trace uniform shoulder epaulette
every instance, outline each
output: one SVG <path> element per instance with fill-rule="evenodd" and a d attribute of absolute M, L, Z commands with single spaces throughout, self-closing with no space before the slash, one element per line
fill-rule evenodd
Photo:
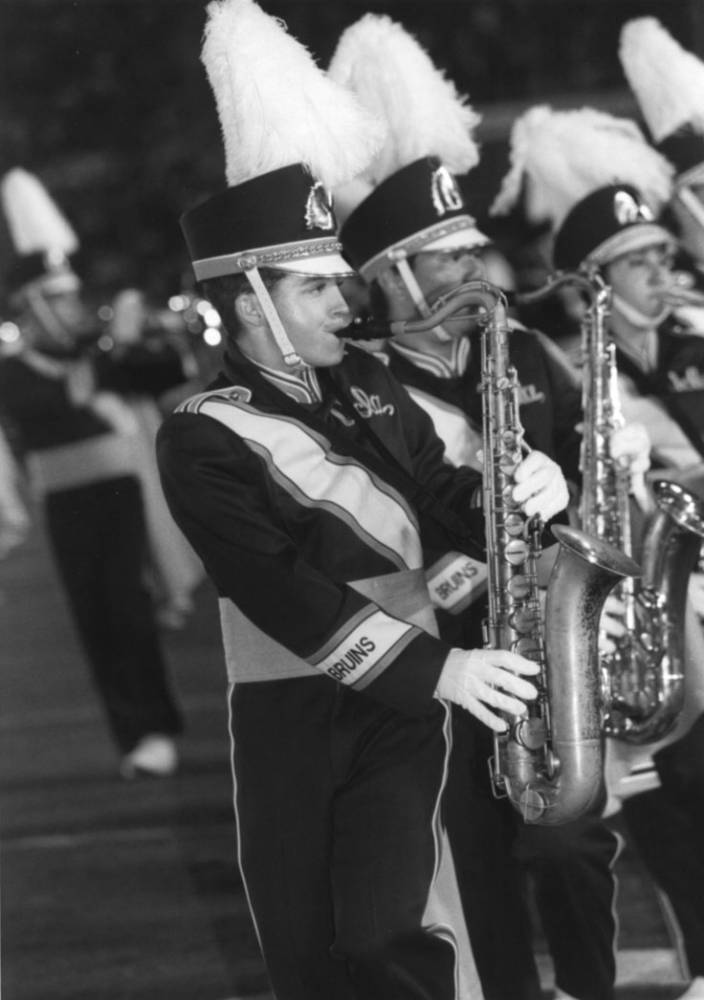
<path fill-rule="evenodd" d="M 250 402 L 252 395 L 251 389 L 242 386 L 229 386 L 225 388 L 207 391 L 193 395 L 179 404 L 175 411 L 177 413 L 199 413 L 206 402 L 218 401 L 228 403 Z"/>

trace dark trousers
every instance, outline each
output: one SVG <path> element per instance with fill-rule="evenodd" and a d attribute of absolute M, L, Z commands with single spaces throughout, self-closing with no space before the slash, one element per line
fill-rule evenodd
<path fill-rule="evenodd" d="M 115 740 L 121 752 L 128 752 L 145 733 L 175 734 L 181 730 L 181 719 L 170 692 L 150 597 L 143 580 L 145 532 L 141 493 L 137 479 L 126 476 L 48 495 L 45 503 L 49 540 L 69 605 Z"/>
<path fill-rule="evenodd" d="M 423 718 L 406 717 L 342 687 L 324 676 L 289 680 L 235 685 L 230 697 L 236 810 L 242 874 L 269 977 L 277 1000 L 451 1000 L 455 997 L 455 948 L 445 937 L 424 926 L 424 914 L 438 858 L 438 806 L 446 759 L 445 712 L 439 704 Z"/>
<path fill-rule="evenodd" d="M 660 788 L 631 797 L 624 802 L 623 812 L 629 834 L 654 879 L 668 896 L 681 930 L 691 977 L 704 976 L 704 716 L 700 716 L 685 736 L 656 753 L 654 759 L 662 784 Z"/>
<path fill-rule="evenodd" d="M 477 725 L 467 713 L 458 708 L 453 710 L 453 746 L 443 806 L 473 951 L 486 1000 L 539 1000 L 542 994 L 534 953 L 534 932 L 527 894 L 530 885 L 534 890 L 537 908 L 555 968 L 557 985 L 579 1000 L 609 1000 L 614 996 L 615 968 L 614 865 L 620 841 L 600 819 L 589 817 L 556 827 L 526 825 L 508 800 L 493 798 L 487 765 L 494 746 L 490 732 Z"/>

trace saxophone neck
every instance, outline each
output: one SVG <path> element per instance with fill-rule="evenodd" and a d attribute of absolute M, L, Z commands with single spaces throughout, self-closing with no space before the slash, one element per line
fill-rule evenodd
<path fill-rule="evenodd" d="M 585 295 L 592 308 L 598 303 L 601 309 L 608 308 L 611 296 L 611 291 L 599 270 L 593 267 L 581 269 L 577 271 L 556 271 L 549 277 L 543 285 L 534 290 L 516 294 L 515 299 L 517 305 L 529 305 L 539 303 L 569 287 L 576 288 Z"/>

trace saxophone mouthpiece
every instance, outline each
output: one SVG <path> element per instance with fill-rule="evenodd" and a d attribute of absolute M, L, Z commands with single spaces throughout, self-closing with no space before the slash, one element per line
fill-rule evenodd
<path fill-rule="evenodd" d="M 358 316 L 347 326 L 335 332 L 339 338 L 354 341 L 371 341 L 381 339 L 386 339 L 392 336 L 392 324 L 372 316 Z"/>
<path fill-rule="evenodd" d="M 704 307 L 704 294 L 695 288 L 695 277 L 687 271 L 673 271 L 667 284 L 656 287 L 657 292 L 665 304 L 675 308 L 679 306 L 695 306 Z"/>

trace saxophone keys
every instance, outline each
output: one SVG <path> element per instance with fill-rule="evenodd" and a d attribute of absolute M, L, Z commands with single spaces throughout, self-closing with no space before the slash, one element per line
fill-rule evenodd
<path fill-rule="evenodd" d="M 541 662 L 542 658 L 542 651 L 540 643 L 538 639 L 531 635 L 524 635 L 511 645 L 512 651 L 534 662 Z"/>
<path fill-rule="evenodd" d="M 528 577 L 522 574 L 516 574 L 506 583 L 506 588 L 511 598 L 515 600 L 525 600 L 531 596 L 531 583 Z"/>
<path fill-rule="evenodd" d="M 509 623 L 514 630 L 522 635 L 534 632 L 540 627 L 541 621 L 540 610 L 534 606 L 527 606 L 518 609 L 510 616 Z"/>
<path fill-rule="evenodd" d="M 637 641 L 643 651 L 647 653 L 652 653 L 655 651 L 659 644 L 654 636 L 647 632 L 642 632 L 637 636 Z"/>
<path fill-rule="evenodd" d="M 547 798 L 540 792 L 535 789 L 528 787 L 521 792 L 518 805 L 521 815 L 526 823 L 536 823 L 545 812 L 548 806 Z"/>
<path fill-rule="evenodd" d="M 530 547 L 528 542 L 523 538 L 512 538 L 506 543 L 504 557 L 506 562 L 513 566 L 518 566 L 525 563 L 530 553 Z"/>
<path fill-rule="evenodd" d="M 504 532 L 513 538 L 524 537 L 524 519 L 523 515 L 517 512 L 506 514 L 503 523 Z M 513 487 L 510 487 L 510 492 L 512 492 Z"/>
<path fill-rule="evenodd" d="M 517 743 L 524 748 L 535 752 L 545 745 L 547 737 L 546 727 L 544 719 L 536 716 L 519 719 L 515 725 L 514 738 Z"/>

